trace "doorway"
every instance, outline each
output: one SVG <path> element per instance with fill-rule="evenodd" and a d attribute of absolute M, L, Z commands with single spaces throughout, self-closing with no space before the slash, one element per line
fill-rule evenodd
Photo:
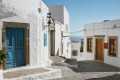
<path fill-rule="evenodd" d="M 55 56 L 55 31 L 53 30 L 51 30 L 51 56 Z"/>
<path fill-rule="evenodd" d="M 24 29 L 20 28 L 6 28 L 6 55 L 7 53 L 6 60 L 6 68 L 11 68 L 20 66 L 24 66 L 25 65 L 25 61 L 24 46 Z"/>
<path fill-rule="evenodd" d="M 96 60 L 103 61 L 104 61 L 104 38 L 96 38 Z"/>

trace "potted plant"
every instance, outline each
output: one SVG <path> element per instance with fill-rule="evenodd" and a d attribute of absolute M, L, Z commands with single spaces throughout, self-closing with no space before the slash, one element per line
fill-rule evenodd
<path fill-rule="evenodd" d="M 77 56 L 78 54 L 77 50 L 73 50 L 72 52 L 72 56 Z"/>
<path fill-rule="evenodd" d="M 6 58 L 6 55 L 4 49 L 0 50 L 0 69 L 2 69 L 2 65 Z"/>

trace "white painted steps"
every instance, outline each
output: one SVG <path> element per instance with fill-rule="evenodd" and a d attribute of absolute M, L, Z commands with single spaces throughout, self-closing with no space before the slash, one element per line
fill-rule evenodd
<path fill-rule="evenodd" d="M 57 69 L 49 68 L 44 68 L 48 70 L 49 70 L 49 71 L 37 73 L 35 74 L 30 74 L 23 76 L 23 75 L 18 77 L 10 78 L 5 77 L 4 80 L 41 80 L 50 79 L 63 77 L 61 75 L 61 70 Z M 12 72 L 11 73 L 12 75 Z M 4 72 L 4 74 L 5 74 L 5 73 Z M 19 74 L 18 73 L 18 75 L 19 75 Z"/>

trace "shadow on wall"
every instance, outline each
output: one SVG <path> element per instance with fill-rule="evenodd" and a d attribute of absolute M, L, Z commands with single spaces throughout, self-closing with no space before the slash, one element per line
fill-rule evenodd
<path fill-rule="evenodd" d="M 56 56 L 59 56 L 59 50 L 58 48 Z"/>
<path fill-rule="evenodd" d="M 68 67 L 71 69 L 75 72 L 79 73 L 80 72 L 120 72 L 120 68 L 109 65 L 102 62 L 94 61 L 78 61 L 77 64 L 78 62 L 78 66 L 76 67 Z M 70 60 L 69 62 L 71 62 Z"/>
<path fill-rule="evenodd" d="M 86 79 L 89 80 L 120 80 L 120 74 L 114 74 L 116 75 L 109 76 L 98 78 Z"/>

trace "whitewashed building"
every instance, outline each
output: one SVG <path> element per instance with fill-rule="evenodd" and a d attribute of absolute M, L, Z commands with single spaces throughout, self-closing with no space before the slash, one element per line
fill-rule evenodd
<path fill-rule="evenodd" d="M 3 65 L 3 71 L 7 71 L 9 69 L 13 70 L 17 70 L 21 69 L 20 67 L 22 66 L 22 69 L 27 68 L 27 69 L 32 68 L 43 67 L 51 65 L 52 62 L 53 61 L 49 60 L 49 56 L 51 56 L 53 50 L 54 51 L 54 55 L 63 56 L 67 58 L 69 58 L 72 56 L 68 54 L 71 53 L 71 47 L 69 37 L 69 15 L 65 7 L 63 6 L 59 6 L 61 7 L 57 8 L 61 10 L 61 13 L 60 13 L 55 9 L 56 12 L 53 11 L 51 16 L 53 17 L 51 18 L 48 17 L 50 13 L 49 10 L 52 11 L 51 8 L 49 8 L 40 0 L 0 0 L 0 49 L 4 49 L 6 53 L 7 54 L 5 63 Z M 2 70 L 0 70 L 0 80 L 1 80 L 3 73 L 2 75 Z M 55 74 L 58 74 L 62 72 L 61 71 L 59 71 Z M 55 15 L 60 15 L 59 19 L 58 16 Z M 51 29 L 51 28 L 53 24 L 53 29 Z M 51 21 L 51 24 L 48 22 Z M 56 5 L 54 8 L 57 7 Z M 50 73 L 53 75 L 55 75 L 54 74 Z M 59 20 L 61 17 L 60 21 Z M 54 42 L 54 47 L 53 45 Z"/>
<path fill-rule="evenodd" d="M 71 51 L 72 58 L 76 58 L 76 55 L 77 57 L 80 53 L 81 41 L 79 40 L 71 40 L 71 47 L 72 53 Z"/>
<path fill-rule="evenodd" d="M 71 40 L 71 58 L 76 59 L 78 61 L 80 60 L 84 60 L 83 57 L 84 54 L 82 50 L 83 48 L 83 40 L 77 40 L 73 39 L 75 40 Z"/>
<path fill-rule="evenodd" d="M 85 60 L 96 60 L 103 61 L 105 63 L 119 67 L 120 67 L 120 42 L 119 44 L 120 40 L 120 20 L 106 20 L 102 22 L 98 22 L 89 24 L 85 24 L 84 27 L 84 50 Z"/>
<path fill-rule="evenodd" d="M 25 67 L 31 68 L 48 66 L 51 62 L 48 58 L 48 27 L 47 23 L 48 21 L 47 17 L 47 13 L 49 13 L 49 10 L 47 6 L 40 0 L 0 0 L 0 49 L 4 49 L 7 55 L 6 60 L 6 61 L 3 66 L 4 66 L 4 69 L 14 68 L 22 66 Z"/>
<path fill-rule="evenodd" d="M 58 6 L 49 6 L 49 8 L 51 15 L 52 18 L 54 23 L 54 27 L 51 29 L 51 37 L 52 35 L 51 40 L 51 55 L 54 56 L 62 56 L 67 58 L 71 58 L 71 44 L 70 44 L 71 42 L 69 36 L 70 36 L 69 31 L 69 14 L 65 7 L 62 5 Z"/>

